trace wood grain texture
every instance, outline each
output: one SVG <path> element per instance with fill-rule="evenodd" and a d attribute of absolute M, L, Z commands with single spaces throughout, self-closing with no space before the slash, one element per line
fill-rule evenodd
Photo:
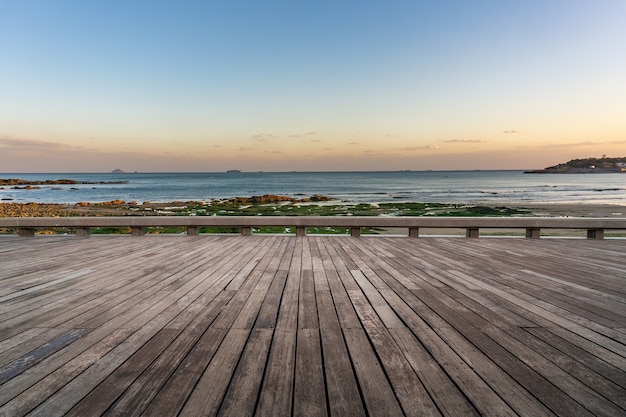
<path fill-rule="evenodd" d="M 0 237 L 0 416 L 92 415 L 97 416 L 314 415 L 346 416 L 477 415 L 580 416 L 626 416 L 626 240 L 405 238 L 330 236 L 143 236 L 92 236 L 88 239 L 55 236 L 26 238 Z"/>

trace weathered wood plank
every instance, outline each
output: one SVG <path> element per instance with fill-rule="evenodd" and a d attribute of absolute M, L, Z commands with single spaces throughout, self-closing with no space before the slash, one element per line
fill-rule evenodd
<path fill-rule="evenodd" d="M 237 417 L 254 415 L 256 403 L 258 396 L 273 333 L 273 329 L 253 329 L 241 358 L 236 369 L 219 411 L 219 416 L 232 416 Z"/>
<path fill-rule="evenodd" d="M 299 328 L 297 332 L 293 407 L 293 413 L 297 416 L 327 416 L 327 408 L 324 379 L 321 347 L 319 329 L 313 328 Z"/>
<path fill-rule="evenodd" d="M 176 330 L 166 329 L 158 333 L 147 343 L 99 384 L 95 389 L 90 392 L 68 412 L 64 415 L 70 416 L 99 415 L 104 413 L 141 374 L 161 353 L 172 341 L 180 332 Z"/>
<path fill-rule="evenodd" d="M 295 355 L 296 337 L 297 332 L 294 325 L 293 329 L 278 328 L 275 330 L 267 365 L 265 375 L 259 397 L 258 405 L 255 411 L 255 415 L 271 417 L 282 415 L 286 416 L 291 414 L 293 400 L 294 384 Z"/>
<path fill-rule="evenodd" d="M 378 238 L 255 236 L 147 236 L 138 240 L 128 236 L 93 236 L 89 239 L 46 237 L 0 239 L 0 415 L 149 415 L 363 415 L 617 415 L 626 414 L 626 285 L 626 240 L 517 239 Z"/>
<path fill-rule="evenodd" d="M 123 416 L 141 415 L 187 355 L 191 352 L 193 347 L 199 340 L 205 332 L 207 327 L 232 296 L 232 292 L 223 291 L 213 298 L 210 303 L 184 328 L 174 327 L 181 332 L 178 336 L 163 352 L 157 359 L 148 366 L 145 370 L 123 394 L 107 412 L 107 416 L 125 415 Z M 164 329 L 173 329 L 169 326 Z"/>
<path fill-rule="evenodd" d="M 363 329 L 344 329 L 344 335 L 353 366 L 360 386 L 365 406 L 369 415 L 404 416 L 402 409 L 368 339 Z"/>
<path fill-rule="evenodd" d="M 183 407 L 206 368 L 225 337 L 228 329 L 220 328 L 209 328 L 180 365 L 168 380 L 155 398 L 144 412 L 143 415 L 148 416 L 158 417 L 166 415 L 177 415 Z"/>
<path fill-rule="evenodd" d="M 334 416 L 361 416 L 365 414 L 357 383 L 350 360 L 330 291 L 326 290 L 317 290 L 316 294 L 319 316 L 325 375 L 330 414 Z"/>
<path fill-rule="evenodd" d="M 450 417 L 459 416 L 479 416 L 478 412 L 472 405 L 432 356 L 428 353 L 421 343 L 418 341 L 410 330 L 404 328 L 402 329 L 389 329 L 390 332 L 414 370 L 443 414 Z"/>
<path fill-rule="evenodd" d="M 199 380 L 181 411 L 180 416 L 213 416 L 217 414 L 229 383 L 248 339 L 249 329 L 231 329 L 226 335 L 217 351 L 213 357 Z"/>

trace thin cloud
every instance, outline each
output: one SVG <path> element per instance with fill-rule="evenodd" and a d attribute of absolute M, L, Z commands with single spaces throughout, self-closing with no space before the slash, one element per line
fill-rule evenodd
<path fill-rule="evenodd" d="M 308 131 L 310 132 L 302 133 L 298 133 L 289 135 L 289 137 L 294 138 L 298 138 L 312 136 L 318 134 L 314 131 Z"/>
<path fill-rule="evenodd" d="M 503 133 L 507 134 L 511 134 L 520 133 L 520 131 L 516 130 L 504 130 Z"/>
<path fill-rule="evenodd" d="M 581 142 L 570 143 L 552 144 L 547 144 L 541 146 L 544 148 L 570 148 L 574 147 L 595 146 L 602 145 L 605 143 L 600 142 L 585 141 Z"/>
<path fill-rule="evenodd" d="M 25 152 L 41 152 L 41 153 L 57 151 L 82 151 L 95 150 L 82 146 L 76 146 L 58 142 L 50 142 L 37 140 L 17 139 L 4 137 L 0 139 L 0 149 L 3 148 L 10 151 Z"/>
<path fill-rule="evenodd" d="M 450 143 L 482 143 L 487 141 L 483 139 L 453 139 L 451 140 L 443 140 L 443 142 Z"/>
<path fill-rule="evenodd" d="M 272 139 L 274 139 L 280 137 L 272 134 L 268 134 L 262 133 L 260 134 L 256 134 L 251 136 L 253 140 L 258 142 L 265 143 Z"/>
<path fill-rule="evenodd" d="M 440 147 L 436 145 L 426 145 L 424 146 L 418 146 L 408 147 L 398 148 L 399 150 L 406 151 L 426 150 L 436 150 L 440 149 Z"/>
<path fill-rule="evenodd" d="M 352 146 L 356 145 L 360 145 L 360 143 L 356 141 L 352 141 L 347 143 L 349 144 L 347 145 L 354 145 Z"/>
<path fill-rule="evenodd" d="M 311 139 L 310 142 L 318 143 L 323 141 L 320 139 L 314 138 L 316 139 Z"/>

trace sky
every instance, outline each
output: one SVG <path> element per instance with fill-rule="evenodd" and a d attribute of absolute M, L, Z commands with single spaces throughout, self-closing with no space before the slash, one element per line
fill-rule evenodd
<path fill-rule="evenodd" d="M 0 0 L 0 172 L 108 172 L 114 169 L 143 172 L 293 171 L 512 169 L 541 168 L 576 158 L 626 155 L 626 0 L 224 0 L 220 1 L 170 0 Z"/>

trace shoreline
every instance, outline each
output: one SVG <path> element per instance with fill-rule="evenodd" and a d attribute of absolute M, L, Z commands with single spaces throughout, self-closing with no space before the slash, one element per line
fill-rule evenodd
<path fill-rule="evenodd" d="M 555 217 L 599 217 L 622 218 L 626 218 L 626 205 L 619 205 L 591 203 L 587 204 L 583 203 L 532 203 L 530 204 L 512 204 L 511 207 L 522 207 L 531 210 L 536 216 Z"/>
<path fill-rule="evenodd" d="M 417 203 L 398 202 L 394 203 L 350 203 L 326 200 L 323 196 L 313 196 L 309 198 L 297 199 L 281 196 L 262 196 L 260 200 L 249 198 L 238 198 L 207 203 L 199 201 L 146 202 L 140 203 L 119 200 L 97 203 L 62 204 L 52 203 L 28 203 L 0 202 L 0 217 L 55 217 L 78 216 L 137 216 L 160 215 L 285 215 L 373 215 L 452 216 L 456 215 L 469 216 L 509 216 L 626 218 L 626 206 L 605 204 L 551 203 L 507 204 L 509 205 Z"/>

